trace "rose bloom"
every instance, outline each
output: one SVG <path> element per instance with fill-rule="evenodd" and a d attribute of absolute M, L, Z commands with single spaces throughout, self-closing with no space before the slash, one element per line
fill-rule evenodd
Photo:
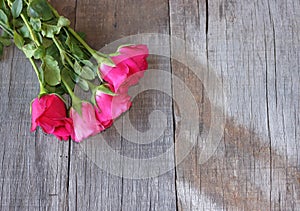
<path fill-rule="evenodd" d="M 148 67 L 147 58 L 149 54 L 148 49 L 146 45 L 133 45 L 121 47 L 118 51 L 119 55 L 110 57 L 116 66 L 112 67 L 105 64 L 101 65 L 100 69 L 103 79 L 112 85 L 112 91 L 117 93 L 119 88 L 126 80 L 128 78 L 134 75 L 130 81 L 131 83 L 126 86 L 131 86 L 137 84 L 140 78 L 143 78 L 144 72 Z"/>
<path fill-rule="evenodd" d="M 125 112 L 130 108 L 132 104 L 130 100 L 130 96 L 128 96 L 127 91 L 127 89 L 125 88 L 120 87 L 117 93 L 116 92 L 116 96 L 112 96 L 99 91 L 96 92 L 96 101 L 98 110 L 97 110 L 96 114 L 98 119 L 105 128 L 106 128 L 110 127 L 113 122 L 113 120 L 120 116 L 123 112 Z M 112 91 L 112 85 L 109 85 L 109 87 Z"/>
<path fill-rule="evenodd" d="M 81 114 L 80 114 L 73 108 L 70 109 L 70 116 L 73 121 L 74 129 L 74 134 L 72 135 L 72 139 L 76 142 L 80 142 L 84 139 L 97 134 L 101 132 L 104 128 L 96 116 L 96 112 L 92 104 L 91 104 L 87 102 L 82 102 L 82 107 Z"/>
<path fill-rule="evenodd" d="M 72 120 L 67 117 L 66 105 L 60 97 L 54 94 L 49 94 L 43 96 L 39 98 L 34 99 L 31 105 L 32 123 L 31 130 L 32 132 L 36 130 L 37 126 L 40 126 L 45 133 L 55 135 L 58 139 L 63 140 L 68 140 L 73 132 L 73 127 Z"/>
<path fill-rule="evenodd" d="M 145 71 L 148 67 L 147 58 L 149 54 L 148 49 L 146 45 L 133 45 L 129 46 L 125 46 L 118 49 L 119 55 L 114 56 L 110 57 L 115 64 L 115 67 L 112 67 L 105 64 L 101 64 L 100 71 L 104 80 L 109 83 L 109 87 L 112 92 L 116 93 L 116 96 L 112 96 L 101 92 L 102 91 L 96 91 L 96 100 L 98 111 L 96 115 L 98 119 L 102 124 L 106 128 L 112 124 L 113 120 L 120 116 L 124 112 L 125 112 L 130 108 L 132 104 L 130 100 L 130 96 L 127 94 L 130 86 L 137 84 L 139 80 L 143 77 Z"/>

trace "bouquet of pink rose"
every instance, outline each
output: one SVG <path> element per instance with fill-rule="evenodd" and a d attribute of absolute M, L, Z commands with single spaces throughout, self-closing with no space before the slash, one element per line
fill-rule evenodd
<path fill-rule="evenodd" d="M 4 53 L 3 48 L 10 45 L 12 40 L 18 48 L 22 50 L 31 63 L 36 73 L 40 87 L 40 92 L 37 98 L 33 100 L 31 107 L 32 121 L 31 131 L 35 131 L 39 125 L 46 134 L 52 134 L 61 140 L 73 139 L 74 141 L 79 142 L 88 137 L 99 133 L 112 125 L 114 120 L 131 107 L 131 101 L 128 91 L 129 87 L 135 85 L 143 75 L 148 66 L 147 59 L 149 53 L 146 45 L 130 45 L 122 46 L 114 53 L 109 55 L 98 52 L 90 47 L 84 40 L 82 35 L 74 31 L 70 26 L 70 21 L 61 15 L 45 0 L 0 0 L 0 25 L 2 32 L 0 38 L 0 54 Z M 76 85 L 85 91 L 91 91 L 91 102 L 84 101 L 74 94 L 74 89 Z M 71 99 L 71 105 L 68 109 L 65 99 L 68 95 Z"/>

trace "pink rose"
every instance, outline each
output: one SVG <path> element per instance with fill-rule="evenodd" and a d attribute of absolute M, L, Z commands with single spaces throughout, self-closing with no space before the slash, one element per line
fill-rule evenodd
<path fill-rule="evenodd" d="M 40 126 L 45 133 L 55 135 L 58 139 L 63 140 L 68 140 L 73 132 L 73 126 L 71 118 L 67 118 L 66 106 L 64 102 L 63 102 L 61 98 L 54 94 L 48 94 L 50 95 L 45 95 L 39 98 L 34 99 L 31 105 L 32 120 L 32 124 L 31 129 L 32 132 L 36 130 L 37 126 Z"/>
<path fill-rule="evenodd" d="M 96 92 L 96 101 L 98 109 L 98 112 L 96 112 L 97 117 L 104 127 L 106 128 L 110 127 L 113 122 L 113 118 L 114 119 L 120 116 L 121 114 L 129 109 L 131 105 L 130 96 L 127 95 L 127 89 L 123 90 L 125 89 L 120 88 L 119 91 L 116 96 L 112 96 L 99 91 Z M 110 86 L 110 89 L 112 89 L 112 86 Z"/>
<path fill-rule="evenodd" d="M 126 85 L 131 86 L 137 84 L 139 79 L 144 76 L 144 72 L 148 67 L 147 58 L 149 54 L 148 49 L 146 45 L 134 45 L 130 46 L 126 46 L 122 47 L 118 50 L 119 55 L 111 57 L 111 58 L 116 65 L 117 66 L 113 67 L 103 64 L 101 65 L 100 70 L 102 74 L 103 79 L 112 85 L 113 85 L 113 92 L 117 92 L 119 88 L 124 82 L 128 78 L 134 75 L 134 81 L 132 78 L 130 81 L 131 83 Z"/>
<path fill-rule="evenodd" d="M 102 131 L 104 128 L 101 124 L 96 117 L 95 110 L 92 104 L 91 104 L 87 102 L 82 102 L 82 113 L 81 115 L 73 108 L 70 109 L 70 117 L 72 118 L 74 127 L 74 134 L 72 135 L 72 139 L 77 142 L 80 142 L 87 137 L 95 135 Z"/>

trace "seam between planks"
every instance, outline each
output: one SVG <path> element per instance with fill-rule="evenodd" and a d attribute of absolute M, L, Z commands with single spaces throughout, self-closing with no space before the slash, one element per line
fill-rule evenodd
<path fill-rule="evenodd" d="M 68 158 L 67 175 L 68 173 L 67 178 L 66 190 L 67 188 L 66 197 L 66 209 L 69 210 L 69 204 L 70 200 L 69 196 L 70 180 L 70 175 L 71 161 L 71 157 L 72 141 L 70 137 L 69 142 L 68 154 Z M 74 23 L 74 28 L 76 31 L 77 14 L 77 0 L 75 0 L 75 9 L 74 7 L 75 12 Z M 75 197 L 76 203 L 76 211 L 77 209 L 77 175 L 76 178 L 76 199 Z"/>
<path fill-rule="evenodd" d="M 168 4 L 169 26 L 169 35 L 170 37 L 169 42 L 170 64 L 171 82 L 172 103 L 172 112 L 173 130 L 173 134 L 174 152 L 174 179 L 175 197 L 175 203 L 176 211 L 178 211 L 179 210 L 178 205 L 179 201 L 178 199 L 177 180 L 177 175 L 176 156 L 176 142 L 175 144 L 176 138 L 176 127 L 175 110 L 175 106 L 173 97 L 174 95 L 173 83 L 173 79 L 172 58 L 172 40 L 171 42 L 172 31 L 171 26 L 172 28 L 171 17 L 171 8 L 170 1 L 172 0 L 168 0 Z"/>

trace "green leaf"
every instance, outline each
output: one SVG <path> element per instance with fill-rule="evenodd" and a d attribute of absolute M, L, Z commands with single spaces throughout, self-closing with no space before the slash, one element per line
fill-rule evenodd
<path fill-rule="evenodd" d="M 28 16 L 32 18 L 41 19 L 44 21 L 46 21 L 51 20 L 54 16 L 46 0 L 31 0 L 28 6 L 27 11 Z"/>
<path fill-rule="evenodd" d="M 6 0 L 0 0 L 0 9 L 4 11 L 2 12 L 5 12 L 6 15 L 9 16 L 10 15 L 10 11 L 5 1 Z"/>
<path fill-rule="evenodd" d="M 34 57 L 36 59 L 40 59 L 44 57 L 45 55 L 45 50 L 43 46 L 36 47 L 34 43 L 32 42 L 30 43 L 25 45 L 22 49 L 27 58 L 31 58 Z"/>
<path fill-rule="evenodd" d="M 83 51 L 81 49 L 77 44 L 74 43 L 72 44 L 70 49 L 73 54 L 77 55 L 77 57 L 81 59 L 85 57 L 85 55 Z"/>
<path fill-rule="evenodd" d="M 94 67 L 94 65 L 91 61 L 87 60 L 82 60 L 81 62 L 85 65 L 92 68 Z"/>
<path fill-rule="evenodd" d="M 117 94 L 111 91 L 107 85 L 105 84 L 103 84 L 97 87 L 97 91 L 99 91 L 105 94 L 112 96 L 116 96 Z"/>
<path fill-rule="evenodd" d="M 51 47 L 49 46 L 53 45 L 53 41 L 52 40 L 47 38 L 43 38 L 42 43 L 42 45 L 46 48 Z"/>
<path fill-rule="evenodd" d="M 36 49 L 35 45 L 34 43 L 31 43 L 24 45 L 22 49 L 27 58 L 32 58 Z"/>
<path fill-rule="evenodd" d="M 60 58 L 60 53 L 55 44 L 51 43 L 53 44 L 49 46 L 51 47 L 46 48 L 46 55 L 52 56 L 55 60 L 59 60 Z"/>
<path fill-rule="evenodd" d="M 93 70 L 95 74 L 98 72 L 99 72 L 98 65 L 94 65 L 91 61 L 87 60 L 82 60 L 81 62 L 85 65 L 89 67 Z"/>
<path fill-rule="evenodd" d="M 41 31 L 41 23 L 40 19 L 31 18 L 30 21 L 31 24 L 34 30 L 38 32 Z"/>
<path fill-rule="evenodd" d="M 14 27 L 15 28 L 19 28 L 25 25 L 24 22 L 20 19 L 12 19 L 12 24 Z"/>
<path fill-rule="evenodd" d="M 62 95 L 66 93 L 65 90 L 61 85 L 57 86 L 53 86 L 45 85 L 45 89 L 46 89 L 48 93 L 54 93 L 60 95 Z"/>
<path fill-rule="evenodd" d="M 80 78 L 73 70 L 66 68 L 63 69 L 68 72 L 68 75 L 69 79 L 73 81 L 73 83 L 78 83 Z"/>
<path fill-rule="evenodd" d="M 2 37 L 5 38 L 9 38 L 10 40 L 11 36 L 5 31 L 2 31 Z"/>
<path fill-rule="evenodd" d="M 57 26 L 60 27 L 69 26 L 70 25 L 70 21 L 66 18 L 62 16 L 60 16 L 58 20 Z"/>
<path fill-rule="evenodd" d="M 55 25 L 43 24 L 45 23 L 43 23 L 41 27 L 42 33 L 42 35 L 48 38 L 52 38 L 57 34 L 59 33 L 60 29 L 61 28 Z"/>
<path fill-rule="evenodd" d="M 60 54 L 61 61 L 64 66 L 65 66 L 67 62 L 66 59 L 66 55 L 64 51 L 61 51 Z"/>
<path fill-rule="evenodd" d="M 76 74 L 80 75 L 82 71 L 82 67 L 80 65 L 76 60 L 74 64 L 74 69 L 75 73 L 78 73 Z"/>
<path fill-rule="evenodd" d="M 4 11 L 0 9 L 0 22 L 5 23 L 3 24 L 8 24 L 8 18 Z"/>
<path fill-rule="evenodd" d="M 71 87 L 69 88 L 74 89 L 75 85 L 75 83 L 72 77 L 72 75 L 70 71 L 66 68 L 63 68 L 61 73 L 61 77 L 63 78 L 64 83 L 66 83 L 68 87 Z"/>
<path fill-rule="evenodd" d="M 43 38 L 41 34 L 42 33 L 36 33 L 38 41 L 41 43 L 43 42 Z"/>
<path fill-rule="evenodd" d="M 5 46 L 10 46 L 11 44 L 11 40 L 10 39 L 3 36 L 1 37 L 0 38 L 0 43 L 1 43 Z"/>
<path fill-rule="evenodd" d="M 89 86 L 87 81 L 81 78 L 80 78 L 77 84 L 78 84 L 81 89 L 85 91 L 89 91 Z"/>
<path fill-rule="evenodd" d="M 15 0 L 12 5 L 11 9 L 12 15 L 14 18 L 18 18 L 22 11 L 23 7 L 23 0 Z"/>
<path fill-rule="evenodd" d="M 44 57 L 45 55 L 45 48 L 42 46 L 40 46 L 35 50 L 33 55 L 35 59 L 40 59 Z"/>
<path fill-rule="evenodd" d="M 71 36 L 68 34 L 67 35 L 66 44 L 69 48 L 72 54 L 74 54 L 78 57 L 76 58 L 85 59 L 85 54 L 81 49 L 79 45 L 77 44 L 77 40 L 76 40 Z"/>
<path fill-rule="evenodd" d="M 72 71 L 69 71 L 70 76 L 71 78 L 74 82 L 75 83 L 77 84 L 79 82 L 80 78 L 77 74 Z"/>
<path fill-rule="evenodd" d="M 82 69 L 82 71 L 80 75 L 80 77 L 81 77 L 87 80 L 91 80 L 95 79 L 96 76 L 93 70 L 87 66 L 84 66 Z"/>
<path fill-rule="evenodd" d="M 24 40 L 22 36 L 20 35 L 15 31 L 14 32 L 14 42 L 16 46 L 20 49 L 22 49 L 22 48 L 24 44 Z"/>
<path fill-rule="evenodd" d="M 27 27 L 25 26 L 27 25 L 24 25 L 18 30 L 21 36 L 25 38 L 31 38 L 30 33 Z"/>
<path fill-rule="evenodd" d="M 91 80 L 95 79 L 95 75 L 96 76 L 93 70 L 88 66 L 81 67 L 81 65 L 76 61 L 74 64 L 74 69 L 75 73 L 76 73 L 82 78 L 87 80 Z"/>
<path fill-rule="evenodd" d="M 55 86 L 61 83 L 61 80 L 60 69 L 58 65 L 58 63 L 52 56 L 46 55 L 42 60 L 42 68 L 44 72 L 45 82 L 49 85 L 51 86 Z"/>

